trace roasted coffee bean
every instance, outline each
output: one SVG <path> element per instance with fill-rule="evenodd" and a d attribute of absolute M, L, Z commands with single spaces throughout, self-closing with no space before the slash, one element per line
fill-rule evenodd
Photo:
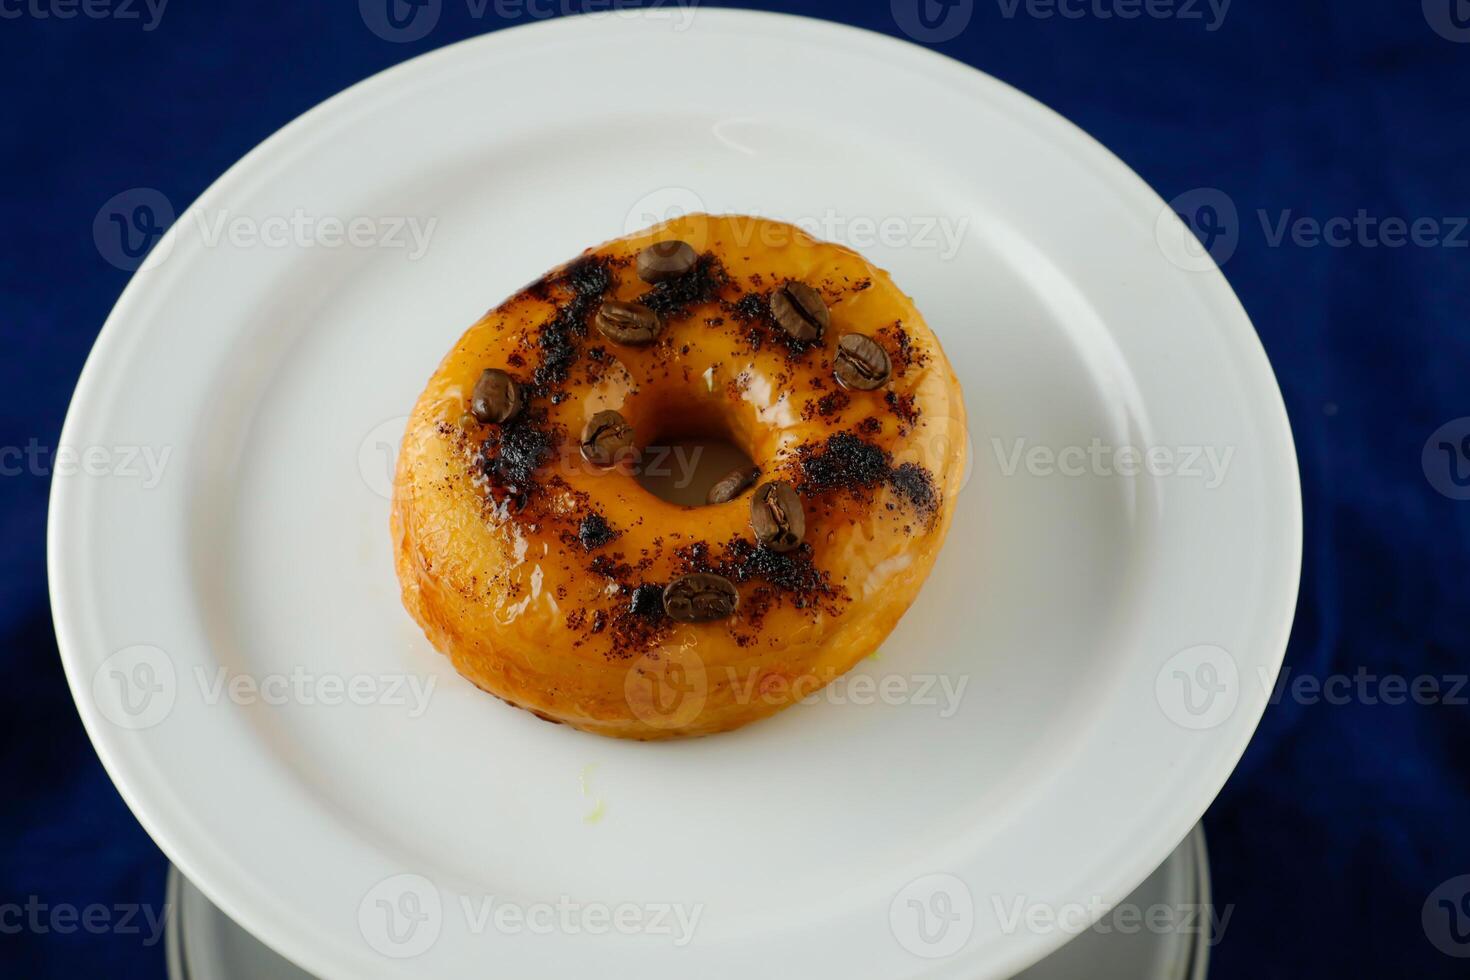
<path fill-rule="evenodd" d="M 697 254 L 688 243 L 676 239 L 652 244 L 640 252 L 636 261 L 636 268 L 639 278 L 649 283 L 656 283 L 681 276 L 691 270 L 697 262 Z"/>
<path fill-rule="evenodd" d="M 807 341 L 818 339 L 830 323 L 830 311 L 818 291 L 806 284 L 798 281 L 789 281 L 775 291 L 770 298 L 771 312 L 781 328 L 796 340 Z"/>
<path fill-rule="evenodd" d="M 645 345 L 655 340 L 660 332 L 661 324 L 658 314 L 646 306 L 634 303 L 609 300 L 602 303 L 595 320 L 598 330 L 614 342 L 626 345 Z"/>
<path fill-rule="evenodd" d="M 603 467 L 612 466 L 633 447 L 634 434 L 633 429 L 617 411 L 605 410 L 595 414 L 584 427 L 581 438 L 581 451 L 584 458 L 595 465 Z"/>
<path fill-rule="evenodd" d="M 518 414 L 522 406 L 522 395 L 519 385 L 503 370 L 493 368 L 484 370 L 474 387 L 471 400 L 471 412 L 482 423 L 504 423 Z"/>
<path fill-rule="evenodd" d="M 785 552 L 800 546 L 805 533 L 805 515 L 799 495 L 790 483 L 783 481 L 773 481 L 760 485 L 751 500 L 751 526 L 759 542 L 772 551 Z"/>
<path fill-rule="evenodd" d="M 735 469 L 718 481 L 708 492 L 707 504 L 721 504 L 736 498 L 755 482 L 760 473 L 759 468 L 752 466 Z"/>
<path fill-rule="evenodd" d="M 679 622 L 692 623 L 715 621 L 729 617 L 738 609 L 739 594 L 734 584 L 722 576 L 704 573 L 693 573 L 675 580 L 666 587 L 663 594 L 663 607 L 669 617 Z"/>
<path fill-rule="evenodd" d="M 891 361 L 885 349 L 870 337 L 855 333 L 843 335 L 838 341 L 834 364 L 834 377 L 845 388 L 859 390 L 872 390 L 882 386 L 889 379 L 891 372 Z"/>

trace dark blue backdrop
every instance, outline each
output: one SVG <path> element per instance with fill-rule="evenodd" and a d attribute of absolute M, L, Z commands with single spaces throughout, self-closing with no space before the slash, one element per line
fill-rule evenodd
<path fill-rule="evenodd" d="M 947 0 L 924 0 L 929 21 L 914 20 L 918 1 L 791 0 L 771 8 L 837 19 L 890 34 L 924 33 L 937 49 L 1002 78 L 1059 110 L 1108 145 L 1168 199 L 1200 187 L 1220 190 L 1238 211 L 1223 267 L 1255 321 L 1281 382 L 1299 448 L 1306 512 L 1305 569 L 1287 667 L 1308 684 L 1343 677 L 1327 696 L 1290 688 L 1271 709 L 1243 764 L 1208 815 L 1218 902 L 1232 908 L 1214 977 L 1470 976 L 1470 951 L 1470 898 L 1456 876 L 1470 873 L 1470 715 L 1457 682 L 1470 667 L 1466 638 L 1470 460 L 1470 274 L 1470 124 L 1470 3 L 1453 0 L 1239 0 L 1225 10 L 1204 0 L 1153 0 L 1128 20 L 1129 0 Z M 64 0 L 0 0 L 4 243 L 0 302 L 4 543 L 0 575 L 0 789 L 0 975 L 22 977 L 163 976 L 162 947 L 126 930 L 69 930 L 46 909 L 162 902 L 166 863 L 118 798 L 82 732 L 59 666 L 47 605 L 43 540 L 49 464 L 34 448 L 54 446 L 73 385 L 95 334 L 127 278 L 94 245 L 93 222 L 104 202 L 128 188 L 153 187 L 183 205 L 261 139 L 320 100 L 383 68 L 445 43 L 583 2 L 525 0 L 516 18 L 451 0 L 426 38 L 398 44 L 374 34 L 356 3 L 175 2 L 158 17 L 138 0 L 90 0 L 92 15 Z M 1276 235 L 1281 218 L 1330 221 L 1331 241 L 1315 240 L 1308 225 Z M 1433 677 L 1440 693 L 1399 699 L 1395 680 Z"/>

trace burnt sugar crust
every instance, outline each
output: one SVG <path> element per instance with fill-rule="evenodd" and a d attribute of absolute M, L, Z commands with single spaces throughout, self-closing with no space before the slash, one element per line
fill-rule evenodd
<path fill-rule="evenodd" d="M 687 737 L 734 729 L 806 698 L 875 650 L 909 607 L 935 561 L 951 519 L 966 460 L 965 415 L 957 378 L 921 314 L 885 273 L 843 246 L 817 241 L 792 225 L 754 217 L 689 215 L 588 250 L 515 294 L 471 326 L 434 372 L 410 417 L 395 478 L 391 531 L 404 604 L 432 642 L 473 683 L 509 703 L 588 732 L 636 740 Z M 632 471 L 674 438 L 714 435 L 743 447 L 760 474 L 730 481 L 731 497 L 699 509 L 675 506 L 640 487 Z"/>

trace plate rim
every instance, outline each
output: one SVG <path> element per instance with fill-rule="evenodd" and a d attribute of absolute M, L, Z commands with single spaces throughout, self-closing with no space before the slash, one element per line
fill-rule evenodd
<path fill-rule="evenodd" d="M 47 560 L 50 597 L 58 647 L 73 699 L 95 751 L 126 804 L 157 845 L 215 905 L 289 960 L 325 977 L 346 964 L 327 959 L 302 931 L 291 929 L 268 911 L 250 906 L 203 869 L 214 863 L 210 847 L 195 841 L 187 823 L 150 806 L 138 788 L 143 768 L 87 696 L 88 680 L 80 651 L 84 646 L 67 551 L 75 523 L 65 519 L 74 507 L 76 480 L 53 480 L 48 503 Z M 923 45 L 872 30 L 800 15 L 735 8 L 705 8 L 699 17 L 733 29 L 784 22 L 822 35 L 837 47 L 885 47 L 928 64 L 933 70 L 970 83 L 983 82 L 1006 109 L 1024 108 L 1039 133 L 1053 139 L 1107 180 L 1130 207 L 1137 202 L 1159 211 L 1165 202 L 1141 176 L 1090 134 L 1034 97 L 983 71 Z M 1237 353 L 1249 363 L 1248 381 L 1261 387 L 1263 401 L 1254 408 L 1282 441 L 1279 460 L 1263 454 L 1263 472 L 1285 492 L 1281 552 L 1283 613 L 1273 623 L 1263 614 L 1260 634 L 1275 637 L 1262 656 L 1277 677 L 1284 658 L 1299 595 L 1303 547 L 1303 512 L 1298 458 L 1285 400 L 1258 333 L 1222 271 L 1214 263 L 1196 272 L 1199 296 L 1210 300 Z M 353 84 L 306 110 L 261 141 L 221 174 L 184 211 L 153 249 L 167 256 L 185 223 L 182 216 L 227 193 L 233 185 L 258 177 L 257 170 L 291 141 L 310 134 L 313 126 L 348 104 L 417 74 L 433 74 L 464 48 L 514 45 L 530 35 L 583 30 L 600 17 L 595 12 L 518 25 L 463 38 L 402 61 Z M 126 339 L 121 323 L 150 294 L 146 275 L 133 274 L 108 315 L 84 363 L 57 444 L 74 445 L 106 378 L 108 355 Z M 1182 827 L 1154 837 L 1167 843 L 1136 855 L 1113 901 L 1128 895 L 1162 862 L 1219 794 L 1257 730 L 1267 704 L 1263 702 L 1234 740 L 1220 744 L 1232 763 L 1216 777 L 1200 782 L 1202 799 L 1192 803 Z M 1015 973 L 1062 945 L 1054 937 L 1029 935 L 1006 946 L 1009 953 L 992 965 Z M 962 954 L 941 962 L 947 970 L 973 958 Z"/>

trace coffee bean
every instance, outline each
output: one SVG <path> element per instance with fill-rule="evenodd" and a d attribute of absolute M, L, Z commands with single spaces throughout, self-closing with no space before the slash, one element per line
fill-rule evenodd
<path fill-rule="evenodd" d="M 614 465 L 623 454 L 633 447 L 634 434 L 633 429 L 617 411 L 605 410 L 597 413 L 585 425 L 581 438 L 581 451 L 584 458 L 595 465 L 605 467 Z"/>
<path fill-rule="evenodd" d="M 792 550 L 800 545 L 805 533 L 805 515 L 799 495 L 790 483 L 783 481 L 773 481 L 760 485 L 751 500 L 751 526 L 759 542 L 772 551 L 783 552 Z"/>
<path fill-rule="evenodd" d="M 731 581 L 718 575 L 695 572 L 675 580 L 666 587 L 663 594 L 663 607 L 669 617 L 679 622 L 691 623 L 706 622 L 727 618 L 735 612 L 739 604 L 739 593 Z"/>
<path fill-rule="evenodd" d="M 721 504 L 736 498 L 755 482 L 760 473 L 759 468 L 752 466 L 735 469 L 718 481 L 708 492 L 707 504 Z"/>
<path fill-rule="evenodd" d="M 596 325 L 600 332 L 616 343 L 627 345 L 645 345 L 655 340 L 660 332 L 661 323 L 657 313 L 646 306 L 635 303 L 608 300 L 602 304 L 595 318 Z"/>
<path fill-rule="evenodd" d="M 697 261 L 697 254 L 688 243 L 676 239 L 652 244 L 641 251 L 637 257 L 636 268 L 638 276 L 647 283 L 655 283 L 679 277 L 692 269 Z"/>
<path fill-rule="evenodd" d="M 830 311 L 818 291 L 806 284 L 798 281 L 788 281 L 771 295 L 770 305 L 773 316 L 781 327 L 794 339 L 805 341 L 818 339 L 830 323 Z"/>
<path fill-rule="evenodd" d="M 889 379 L 891 372 L 891 361 L 885 349 L 869 336 L 850 332 L 839 339 L 834 362 L 834 377 L 845 388 L 859 390 L 873 390 L 883 385 Z"/>
<path fill-rule="evenodd" d="M 522 406 L 522 396 L 519 385 L 503 370 L 493 368 L 484 370 L 474 387 L 471 400 L 471 412 L 482 423 L 504 423 L 518 414 Z"/>

